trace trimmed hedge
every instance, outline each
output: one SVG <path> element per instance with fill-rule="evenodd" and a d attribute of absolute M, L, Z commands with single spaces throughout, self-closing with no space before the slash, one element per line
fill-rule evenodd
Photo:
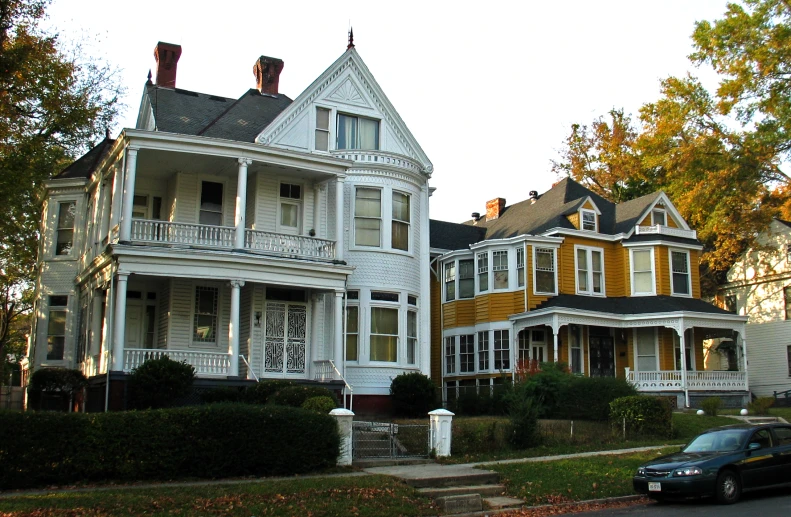
<path fill-rule="evenodd" d="M 235 404 L 213 405 L 156 410 L 86 414 L 78 413 L 0 412 L 0 489 L 19 488 L 98 481 L 165 480 L 183 478 L 205 478 L 286 475 L 301 474 L 334 466 L 339 452 L 339 439 L 336 422 L 332 417 L 297 408 Z"/>
<path fill-rule="evenodd" d="M 610 402 L 622 397 L 636 396 L 636 389 L 623 378 L 570 376 L 569 380 L 560 387 L 560 398 L 557 402 L 552 417 L 557 418 L 575 420 L 607 421 L 610 413 Z"/>
<path fill-rule="evenodd" d="M 334 392 L 324 387 L 304 386 L 289 386 L 278 391 L 267 399 L 267 404 L 271 404 L 295 407 L 301 407 L 309 399 L 317 397 L 327 397 L 331 399 L 336 407 L 338 407 L 338 399 Z"/>
<path fill-rule="evenodd" d="M 324 414 L 329 414 L 332 410 L 337 408 L 335 401 L 331 397 L 323 396 L 309 398 L 300 406 L 304 409 L 318 412 Z"/>
<path fill-rule="evenodd" d="M 393 378 L 390 388 L 390 394 L 393 410 L 396 415 L 410 417 L 423 417 L 437 406 L 435 385 L 427 376 L 419 372 L 403 373 Z"/>
<path fill-rule="evenodd" d="M 637 395 L 619 398 L 610 403 L 610 418 L 614 425 L 621 426 L 625 418 L 627 430 L 649 435 L 668 437 L 672 436 L 672 408 L 670 403 L 666 398 Z"/>
<path fill-rule="evenodd" d="M 184 397 L 190 393 L 195 377 L 195 368 L 184 361 L 175 361 L 166 356 L 155 359 L 149 359 L 139 366 L 133 369 L 128 379 L 129 397 L 131 407 L 139 409 L 156 409 L 174 406 L 177 399 Z"/>

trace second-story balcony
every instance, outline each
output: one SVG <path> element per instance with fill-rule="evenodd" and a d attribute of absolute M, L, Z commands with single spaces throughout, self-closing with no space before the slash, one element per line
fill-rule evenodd
<path fill-rule="evenodd" d="M 232 227 L 185 223 L 156 220 L 134 219 L 132 223 L 131 240 L 135 243 L 140 243 L 170 246 L 185 246 L 231 250 L 235 248 L 235 236 L 236 229 Z M 328 261 L 336 260 L 336 241 L 312 237 L 244 229 L 244 250 L 264 254 L 284 257 Z"/>
<path fill-rule="evenodd" d="M 637 226 L 636 235 L 663 235 L 691 239 L 697 239 L 697 234 L 695 230 L 688 230 L 680 228 L 675 228 L 663 225 L 656 225 L 652 226 Z"/>

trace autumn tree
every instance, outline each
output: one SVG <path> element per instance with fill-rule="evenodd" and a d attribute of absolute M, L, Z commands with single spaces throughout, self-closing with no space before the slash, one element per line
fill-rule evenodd
<path fill-rule="evenodd" d="M 4 364 L 8 354 L 24 348 L 26 328 L 22 319 L 30 312 L 32 281 L 35 275 L 42 201 L 43 184 L 72 160 L 83 152 L 111 126 L 119 111 L 119 96 L 122 92 L 116 68 L 87 57 L 80 42 L 71 42 L 67 50 L 58 35 L 45 32 L 40 26 L 50 0 L 0 0 L 0 172 L 0 259 L 0 369 Z"/>

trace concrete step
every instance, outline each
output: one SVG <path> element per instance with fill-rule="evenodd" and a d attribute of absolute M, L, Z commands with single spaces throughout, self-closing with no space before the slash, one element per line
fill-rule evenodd
<path fill-rule="evenodd" d="M 472 512 L 479 512 L 483 510 L 483 504 L 480 494 L 466 494 L 464 495 L 455 495 L 436 498 L 437 505 L 446 513 L 451 515 L 456 514 L 464 514 Z"/>
<path fill-rule="evenodd" d="M 459 495 L 478 494 L 484 497 L 492 497 L 502 495 L 505 491 L 505 486 L 500 484 L 485 484 L 481 485 L 458 486 L 444 487 L 439 487 L 419 488 L 418 492 L 427 497 L 435 498 Z"/>
<path fill-rule="evenodd" d="M 404 480 L 407 484 L 416 488 L 443 487 L 461 486 L 466 485 L 495 484 L 499 481 L 499 474 L 495 472 L 482 470 L 476 472 L 462 473 L 431 476 L 426 476 Z"/>
<path fill-rule="evenodd" d="M 363 468 L 396 466 L 415 465 L 422 465 L 434 463 L 436 462 L 434 460 L 423 458 L 367 458 L 363 459 L 355 459 L 352 464 L 354 467 Z"/>
<path fill-rule="evenodd" d="M 495 497 L 488 497 L 483 499 L 483 502 L 486 507 L 493 510 L 509 508 L 518 508 L 524 505 L 525 501 L 520 499 L 502 496 Z"/>

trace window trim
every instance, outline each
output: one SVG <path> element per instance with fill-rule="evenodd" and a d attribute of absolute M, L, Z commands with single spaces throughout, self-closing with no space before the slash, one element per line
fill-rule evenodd
<path fill-rule="evenodd" d="M 580 220 L 579 225 L 579 230 L 589 232 L 599 233 L 598 215 L 596 210 L 584 208 L 580 208 L 579 213 Z M 584 225 L 584 220 L 585 214 L 593 214 L 594 228 L 592 229 L 586 229 Z"/>
<path fill-rule="evenodd" d="M 444 263 L 443 266 L 443 297 L 445 302 L 455 301 L 457 298 L 457 266 L 458 262 L 454 259 Z M 453 285 L 453 297 L 448 297 L 448 286 Z"/>
<path fill-rule="evenodd" d="M 360 362 L 361 350 L 360 344 L 361 344 L 361 308 L 357 298 L 354 303 L 350 303 L 348 296 L 345 301 L 346 305 L 344 311 L 344 362 L 357 364 Z M 350 335 L 357 335 L 357 342 L 356 359 L 348 359 L 348 337 L 350 333 L 348 329 L 349 317 L 349 309 L 355 308 L 357 313 L 357 331 Z"/>
<path fill-rule="evenodd" d="M 476 372 L 480 373 L 485 372 L 491 372 L 492 356 L 491 358 L 492 349 L 490 345 L 491 341 L 489 334 L 490 330 L 476 330 L 475 333 L 476 368 Z M 486 335 L 486 350 L 481 350 L 481 336 Z M 481 362 L 480 360 L 484 351 L 486 360 L 485 359 L 486 368 L 481 368 Z"/>
<path fill-rule="evenodd" d="M 517 246 L 515 255 L 516 265 L 516 280 L 517 288 L 525 288 L 527 280 L 526 275 L 526 255 L 524 246 Z M 520 265 L 520 254 L 521 256 L 521 268 Z M 520 270 L 522 274 L 520 280 Z"/>
<path fill-rule="evenodd" d="M 491 291 L 491 273 L 489 251 L 485 251 L 476 253 L 475 258 L 476 282 L 476 294 L 483 293 Z M 481 277 L 484 273 L 486 276 L 486 284 L 485 289 L 481 289 Z M 481 269 L 480 263 L 482 258 L 485 259 L 486 265 L 485 271 Z"/>
<path fill-rule="evenodd" d="M 56 259 L 62 259 L 71 258 L 74 256 L 76 245 L 77 229 L 77 208 L 78 204 L 76 199 L 67 199 L 65 200 L 57 200 L 55 203 L 55 218 L 54 231 L 55 229 L 52 251 L 52 257 Z M 65 227 L 61 229 L 60 224 L 61 219 L 60 212 L 60 207 L 63 205 L 74 205 L 74 213 L 72 226 L 70 230 Z M 61 230 L 67 230 L 72 232 L 71 243 L 71 247 L 67 253 L 58 253 L 58 236 Z"/>
<path fill-rule="evenodd" d="M 596 247 L 580 245 L 574 245 L 574 251 L 575 281 L 576 293 L 581 295 L 601 297 L 606 297 L 605 270 L 605 258 L 604 249 Z M 590 290 L 581 290 L 579 283 L 579 271 L 578 250 L 584 251 L 588 262 L 588 268 L 586 271 L 587 280 L 590 287 Z M 594 252 L 601 253 L 601 292 L 598 293 L 593 290 L 593 264 L 592 257 Z"/>
<path fill-rule="evenodd" d="M 508 249 L 498 249 L 494 250 L 491 250 L 490 259 L 491 285 L 490 283 L 491 290 L 500 292 L 509 290 L 511 288 L 510 261 L 510 254 Z M 495 273 L 505 271 L 506 277 L 506 287 L 496 287 Z M 495 253 L 499 257 L 505 256 L 505 264 L 503 267 L 502 263 L 498 266 L 495 265 Z"/>
<path fill-rule="evenodd" d="M 344 112 L 335 110 L 335 136 L 334 140 L 335 146 L 335 150 L 350 151 L 358 151 L 362 152 L 367 151 L 376 151 L 381 150 L 381 146 L 382 120 L 375 118 L 357 114 Z M 360 121 L 361 119 L 373 121 L 377 123 L 376 144 L 373 149 L 365 149 L 361 147 L 347 147 L 341 148 L 338 143 L 340 133 L 339 126 L 341 116 L 351 118 L 357 119 L 357 136 L 358 142 L 355 143 L 360 146 L 359 139 L 361 134 L 360 131 Z"/>
<path fill-rule="evenodd" d="M 384 220 L 383 213 L 385 212 L 384 208 L 384 197 L 385 188 L 366 185 L 354 185 L 352 198 L 354 201 L 351 212 L 352 222 L 352 234 L 350 242 L 352 249 L 366 250 L 385 249 L 383 245 L 384 239 Z M 357 197 L 357 190 L 376 190 L 380 192 L 379 204 L 380 202 L 379 217 L 360 216 L 356 215 Z M 379 229 L 379 244 L 375 246 L 362 244 L 358 244 L 356 240 L 356 232 L 357 234 L 356 221 L 358 218 L 365 219 L 373 219 L 378 220 L 380 224 Z"/>
<path fill-rule="evenodd" d="M 312 142 L 312 151 L 316 152 L 329 154 L 332 150 L 333 137 L 334 135 L 333 128 L 331 121 L 337 118 L 334 114 L 335 110 L 329 107 L 318 104 L 316 104 L 312 116 L 312 125 L 314 132 Z M 316 134 L 320 131 L 327 135 L 327 149 L 326 151 L 316 148 Z M 318 127 L 318 110 L 324 110 L 328 111 L 328 127 L 326 130 Z"/>
<path fill-rule="evenodd" d="M 197 197 L 195 217 L 196 224 L 207 226 L 224 227 L 225 223 L 227 206 L 226 200 L 226 196 L 228 193 L 228 183 L 227 179 L 208 176 L 199 176 L 197 179 Z M 214 225 L 208 225 L 200 222 L 201 206 L 202 185 L 204 182 L 217 183 L 223 185 L 222 199 L 221 197 L 222 203 L 220 212 L 220 224 L 216 226 Z"/>
<path fill-rule="evenodd" d="M 476 368 L 477 356 L 475 342 L 475 332 L 471 333 L 465 333 L 457 335 L 458 341 L 457 345 L 458 355 L 458 367 L 459 365 L 458 374 L 463 375 L 475 374 L 477 369 Z M 462 338 L 465 338 L 466 344 L 469 348 L 471 345 L 471 351 L 464 354 L 468 356 L 468 359 L 472 369 L 467 371 L 463 370 L 464 366 L 464 362 L 462 358 Z"/>
<path fill-rule="evenodd" d="M 557 265 L 558 255 L 558 247 L 552 246 L 540 246 L 532 245 L 532 252 L 533 293 L 533 294 L 540 296 L 556 296 L 558 293 L 558 269 Z M 551 292 L 537 291 L 538 282 L 536 281 L 537 263 L 536 256 L 539 249 L 542 250 L 552 250 L 553 254 L 554 291 Z"/>
<path fill-rule="evenodd" d="M 670 280 L 671 296 L 691 298 L 693 290 L 692 285 L 692 270 L 691 259 L 689 250 L 674 248 L 668 248 L 668 256 Z M 681 253 L 685 255 L 686 259 L 687 273 L 686 272 L 689 293 L 679 293 L 675 292 L 673 262 L 673 253 Z"/>
<path fill-rule="evenodd" d="M 661 371 L 661 358 L 659 352 L 659 342 L 658 329 L 655 327 L 638 327 L 633 329 L 633 346 L 634 368 L 635 372 L 646 371 Z M 656 370 L 641 370 L 638 368 L 639 362 L 639 357 L 648 357 L 638 355 L 638 341 L 637 343 L 638 331 L 642 328 L 647 328 L 653 331 L 654 352 L 653 356 L 656 361 Z"/>
<path fill-rule="evenodd" d="M 511 330 L 510 328 L 499 328 L 497 329 L 492 329 L 491 349 L 493 355 L 492 370 L 497 372 L 501 371 L 505 372 L 507 371 L 511 372 L 513 368 L 512 361 L 512 355 Z M 507 351 L 505 360 L 508 362 L 508 366 L 499 368 L 497 366 L 497 352 Z M 496 348 L 497 343 L 495 335 L 498 332 L 505 332 L 507 335 L 506 339 L 500 342 L 506 344 L 506 348 Z M 500 361 L 504 362 L 503 358 L 501 357 Z"/>
<path fill-rule="evenodd" d="M 629 248 L 630 287 L 631 296 L 656 296 L 656 268 L 654 247 L 648 247 L 644 248 Z M 650 255 L 652 290 L 649 292 L 639 292 L 635 291 L 635 283 L 634 278 L 635 274 L 634 263 L 634 253 L 648 251 Z"/>
<path fill-rule="evenodd" d="M 304 183 L 293 182 L 282 180 L 278 180 L 276 227 L 278 233 L 297 235 L 302 233 L 304 213 L 305 192 L 306 192 Z M 282 208 L 283 204 L 291 205 L 297 207 L 297 227 L 282 226 Z M 300 199 L 281 197 L 281 189 L 283 185 L 291 185 L 300 187 Z"/>
<path fill-rule="evenodd" d="M 200 348 L 204 349 L 217 348 L 220 346 L 221 319 L 222 313 L 221 309 L 222 305 L 222 289 L 218 284 L 200 283 L 194 283 L 192 289 L 192 295 L 190 329 L 190 335 L 188 348 Z M 215 326 L 215 334 L 214 341 L 197 341 L 194 339 L 196 334 L 197 297 L 199 288 L 210 289 L 215 289 L 217 294 L 216 303 Z"/>
<path fill-rule="evenodd" d="M 418 347 L 419 339 L 419 335 L 420 331 L 419 326 L 420 318 L 418 306 L 407 306 L 410 307 L 416 307 L 413 309 L 407 308 L 406 313 L 406 323 L 405 328 L 406 340 L 406 349 L 404 352 L 404 358 L 406 366 L 416 366 L 418 362 L 419 345 Z M 415 335 L 410 337 L 409 330 L 409 323 L 410 315 L 414 315 L 415 321 Z M 411 343 L 414 343 L 413 357 L 411 363 L 409 356 Z"/>
<path fill-rule="evenodd" d="M 475 258 L 474 256 L 470 258 L 462 258 L 454 259 L 456 263 L 456 300 L 467 300 L 475 298 L 476 276 Z M 472 280 L 473 289 L 470 296 L 462 297 L 461 294 L 461 280 Z M 462 278 L 461 273 L 461 262 L 463 261 L 472 263 L 471 269 L 472 273 L 471 277 Z"/>
<path fill-rule="evenodd" d="M 656 226 L 660 224 L 655 221 L 655 213 L 662 212 L 664 219 L 664 223 L 661 224 L 661 226 L 667 226 L 668 217 L 667 210 L 662 207 L 654 206 L 651 210 L 651 225 Z"/>
<path fill-rule="evenodd" d="M 457 375 L 456 367 L 458 363 L 456 341 L 456 335 L 445 336 L 443 340 L 443 363 L 444 361 L 443 377 L 446 376 Z M 449 363 L 452 357 L 453 362 Z M 452 372 L 449 368 L 450 365 L 452 368 Z"/>

